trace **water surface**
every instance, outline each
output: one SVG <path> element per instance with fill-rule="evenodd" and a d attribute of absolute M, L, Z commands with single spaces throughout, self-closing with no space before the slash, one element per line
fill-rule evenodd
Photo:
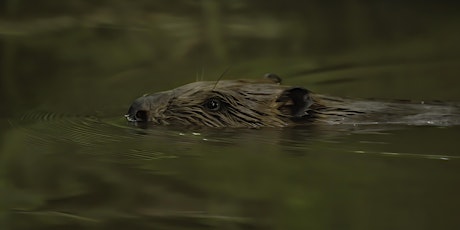
<path fill-rule="evenodd" d="M 0 21 L 1 68 L 0 117 L 0 229 L 341 229 L 457 229 L 460 210 L 460 150 L 458 144 L 459 126 L 367 125 L 337 125 L 252 129 L 199 129 L 163 127 L 138 127 L 126 121 L 123 116 L 134 99 L 145 93 L 167 90 L 198 79 L 215 80 L 229 66 L 225 79 L 258 78 L 269 72 L 279 73 L 285 84 L 302 86 L 319 93 L 348 97 L 394 99 L 460 101 L 458 14 L 454 5 L 430 4 L 413 6 L 401 3 L 337 4 L 333 7 L 313 2 L 291 4 L 221 3 L 201 1 L 176 5 L 152 3 L 124 4 L 120 0 L 109 4 L 46 5 L 42 13 L 18 3 L 8 8 Z"/>

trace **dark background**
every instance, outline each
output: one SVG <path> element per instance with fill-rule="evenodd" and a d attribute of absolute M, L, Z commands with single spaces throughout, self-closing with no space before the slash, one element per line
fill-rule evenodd
<path fill-rule="evenodd" d="M 458 63 L 460 47 L 459 4 L 453 1 L 436 2 L 392 1 L 217 1 L 210 0 L 194 1 L 92 1 L 88 0 L 46 1 L 3 0 L 0 4 L 0 88 L 1 116 L 7 117 L 38 108 L 62 112 L 86 114 L 96 110 L 105 110 L 109 107 L 127 106 L 132 99 L 144 93 L 167 89 L 199 79 L 214 80 L 229 66 L 228 78 L 257 78 L 268 72 L 276 72 L 292 84 L 301 84 L 316 91 L 347 96 L 452 100 L 460 99 L 454 87 L 458 82 Z M 314 83 L 344 81 L 355 78 L 372 79 L 366 85 L 310 86 Z"/>
<path fill-rule="evenodd" d="M 0 229 L 289 229 L 459 229 L 458 221 L 460 204 L 459 127 L 401 126 L 382 125 L 356 126 L 314 126 L 280 129 L 240 130 L 178 130 L 167 127 L 138 128 L 127 122 L 123 116 L 134 99 L 145 93 L 167 90 L 197 80 L 215 80 L 229 67 L 224 79 L 259 78 L 268 72 L 280 74 L 284 84 L 303 86 L 315 92 L 337 96 L 365 98 L 460 101 L 460 6 L 456 1 L 245 1 L 185 0 L 181 1 L 121 0 L 0 0 Z"/>

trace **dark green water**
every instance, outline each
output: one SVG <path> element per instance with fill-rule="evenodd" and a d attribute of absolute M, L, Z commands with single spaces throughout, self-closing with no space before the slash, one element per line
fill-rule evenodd
<path fill-rule="evenodd" d="M 145 93 L 166 90 L 200 79 L 215 80 L 229 66 L 225 79 L 258 78 L 267 72 L 279 73 L 285 84 L 302 86 L 319 93 L 340 96 L 366 98 L 460 101 L 460 56 L 458 4 L 356 3 L 325 4 L 320 1 L 274 3 L 265 1 L 221 3 L 209 0 L 162 3 L 119 1 L 93 3 L 89 1 L 42 2 L 41 10 L 23 1 L 1 2 L 0 34 L 0 229 L 365 229 L 458 229 L 460 212 L 460 149 L 458 142 L 460 127 L 406 126 L 377 125 L 304 127 L 279 129 L 210 129 L 196 130 L 164 127 L 138 128 L 126 122 L 123 116 L 134 99 Z"/>

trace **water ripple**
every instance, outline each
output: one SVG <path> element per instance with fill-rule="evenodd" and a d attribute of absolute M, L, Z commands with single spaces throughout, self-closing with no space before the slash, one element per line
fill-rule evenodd
<path fill-rule="evenodd" d="M 180 131 L 168 129 L 164 127 L 159 127 L 144 129 L 133 126 L 132 123 L 127 122 L 123 116 L 115 117 L 80 116 L 38 111 L 32 111 L 25 114 L 18 119 L 10 121 L 11 126 L 13 127 L 15 142 L 20 143 L 24 146 L 31 146 L 34 151 L 45 153 L 66 152 L 70 151 L 87 154 L 111 156 L 115 155 L 120 156 L 138 159 L 150 160 L 164 158 L 173 158 L 177 157 L 174 151 L 188 145 L 171 145 L 172 141 L 183 143 L 191 142 L 189 143 L 203 142 L 205 138 L 192 131 Z"/>
<path fill-rule="evenodd" d="M 439 154 L 417 154 L 413 153 L 393 152 L 384 152 L 370 151 L 359 150 L 355 150 L 350 152 L 361 154 L 384 155 L 382 156 L 384 156 L 405 157 L 426 159 L 443 160 L 447 160 L 460 159 L 460 156 L 445 155 Z"/>

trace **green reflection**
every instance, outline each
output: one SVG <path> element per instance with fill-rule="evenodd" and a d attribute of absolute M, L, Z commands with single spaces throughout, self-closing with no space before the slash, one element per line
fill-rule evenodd
<path fill-rule="evenodd" d="M 196 80 L 196 75 L 206 80 L 215 80 L 226 67 L 231 66 L 227 79 L 260 77 L 267 72 L 278 72 L 287 84 L 304 86 L 316 92 L 341 96 L 425 100 L 460 100 L 458 88 L 459 18 L 457 3 L 336 2 L 312 1 L 161 1 L 40 1 L 40 6 L 30 1 L 8 0 L 0 3 L 0 103 L 0 229 L 110 229 L 117 228 L 164 229 L 455 229 L 460 205 L 458 180 L 460 172 L 458 158 L 458 127 L 341 127 L 274 130 L 175 130 L 164 128 L 143 129 L 126 125 L 122 116 L 133 99 L 142 94 L 169 89 Z"/>

